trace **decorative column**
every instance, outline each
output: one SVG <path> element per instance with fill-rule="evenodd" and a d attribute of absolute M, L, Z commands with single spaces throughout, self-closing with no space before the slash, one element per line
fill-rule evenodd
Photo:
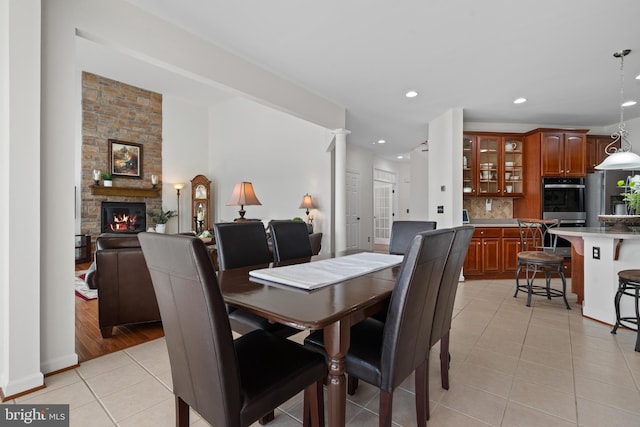
<path fill-rule="evenodd" d="M 337 129 L 331 132 L 335 135 L 335 178 L 335 212 L 334 239 L 334 247 L 336 252 L 346 250 L 347 246 L 347 216 L 346 167 L 346 136 L 351 132 L 345 129 Z"/>

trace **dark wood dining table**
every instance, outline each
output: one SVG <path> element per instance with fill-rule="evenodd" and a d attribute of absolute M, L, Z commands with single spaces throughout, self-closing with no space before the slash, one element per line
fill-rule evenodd
<path fill-rule="evenodd" d="M 273 321 L 288 325 L 301 330 L 323 330 L 325 346 L 328 356 L 328 377 L 327 386 L 328 426 L 345 426 L 346 393 L 345 358 L 350 342 L 350 326 L 385 308 L 395 284 L 401 266 L 393 266 L 311 291 L 304 290 L 284 285 L 272 284 L 249 277 L 249 271 L 269 267 L 269 263 L 218 272 L 218 279 L 226 303 L 249 311 Z M 292 261 L 295 262 L 312 262 L 325 256 Z"/>

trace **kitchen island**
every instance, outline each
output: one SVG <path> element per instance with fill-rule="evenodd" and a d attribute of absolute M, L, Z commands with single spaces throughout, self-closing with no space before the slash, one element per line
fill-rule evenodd
<path fill-rule="evenodd" d="M 613 231 L 608 228 L 568 228 L 560 227 L 549 230 L 572 243 L 572 291 L 578 295 L 578 303 L 581 299 L 581 295 L 583 291 L 582 315 L 611 325 L 615 323 L 614 299 L 618 286 L 618 272 L 627 269 L 640 269 L 640 229 L 635 228 L 630 231 Z M 623 313 L 634 313 L 635 309 L 630 298 L 621 300 L 621 308 Z"/>

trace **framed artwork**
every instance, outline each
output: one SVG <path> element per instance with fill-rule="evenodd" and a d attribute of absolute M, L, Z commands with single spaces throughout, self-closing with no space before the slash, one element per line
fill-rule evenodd
<path fill-rule="evenodd" d="M 139 144 L 111 139 L 109 139 L 109 151 L 110 171 L 112 175 L 116 176 L 136 178 L 142 178 L 142 154 L 143 146 Z"/>

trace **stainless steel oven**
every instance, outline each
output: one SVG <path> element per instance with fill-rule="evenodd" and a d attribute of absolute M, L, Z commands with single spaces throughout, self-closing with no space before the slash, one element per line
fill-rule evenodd
<path fill-rule="evenodd" d="M 542 185 L 542 193 L 543 215 L 543 219 L 561 219 L 561 227 L 584 227 L 586 223 L 585 186 L 585 178 L 543 178 Z M 565 257 L 569 257 L 571 247 L 569 242 L 562 238 L 558 238 L 557 245 L 557 252 Z"/>
<path fill-rule="evenodd" d="M 542 185 L 542 189 L 543 219 L 561 219 L 563 223 L 586 223 L 585 192 L 585 178 L 543 178 Z"/>

